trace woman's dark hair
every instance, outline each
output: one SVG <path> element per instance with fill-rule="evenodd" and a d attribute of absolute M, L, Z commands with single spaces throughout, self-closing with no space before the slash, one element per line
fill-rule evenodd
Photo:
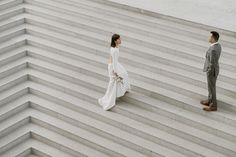
<path fill-rule="evenodd" d="M 212 36 L 215 40 L 217 42 L 219 38 L 219 33 L 215 31 L 211 31 Z"/>
<path fill-rule="evenodd" d="M 111 47 L 116 47 L 116 45 L 115 41 L 119 39 L 120 37 L 121 36 L 117 34 L 113 34 L 111 40 Z"/>

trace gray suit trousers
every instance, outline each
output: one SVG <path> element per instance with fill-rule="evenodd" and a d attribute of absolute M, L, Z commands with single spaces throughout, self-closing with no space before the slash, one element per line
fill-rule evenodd
<path fill-rule="evenodd" d="M 218 74 L 213 73 L 215 72 L 211 73 L 208 73 L 207 71 L 207 75 L 208 91 L 208 101 L 209 103 L 213 103 L 214 106 L 209 106 L 212 107 L 217 107 L 216 91 L 216 82 Z"/>

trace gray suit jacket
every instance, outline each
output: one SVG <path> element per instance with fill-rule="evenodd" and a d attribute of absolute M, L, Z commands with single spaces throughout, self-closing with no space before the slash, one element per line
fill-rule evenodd
<path fill-rule="evenodd" d="M 210 46 L 210 47 L 206 53 L 206 57 L 204 66 L 203 71 L 208 73 L 209 74 L 214 74 L 212 75 L 217 76 L 219 73 L 219 64 L 218 62 L 220 57 L 221 51 L 221 45 L 218 43 L 212 46 Z"/>

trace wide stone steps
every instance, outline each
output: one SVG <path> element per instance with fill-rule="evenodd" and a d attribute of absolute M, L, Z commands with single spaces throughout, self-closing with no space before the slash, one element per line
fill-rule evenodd
<path fill-rule="evenodd" d="M 182 92 L 182 93 L 191 97 L 200 99 L 200 98 L 204 98 L 202 94 L 207 94 L 207 91 L 197 87 L 198 86 L 192 86 L 192 87 L 185 83 L 178 81 L 172 79 L 161 75 L 150 72 L 145 71 L 140 69 L 134 68 L 136 67 L 127 66 L 128 71 L 130 68 L 131 70 L 130 71 L 137 71 L 138 73 L 138 69 L 140 72 L 140 74 L 134 73 L 134 74 L 131 72 L 130 75 L 132 77 L 144 81 L 148 83 L 151 83 L 163 88 L 163 87 L 167 89 L 174 90 L 177 92 L 179 92 L 180 88 L 182 90 L 184 89 L 182 88 L 186 86 L 186 92 Z M 34 54 L 39 57 L 42 58 L 42 57 L 45 58 L 46 61 L 49 56 L 46 54 L 48 54 L 50 53 L 51 59 L 55 59 L 56 58 L 60 60 L 63 60 L 65 59 L 59 55 L 44 51 L 45 50 L 41 51 L 39 49 L 36 55 L 35 52 L 30 53 L 30 49 L 29 51 L 29 55 L 34 56 Z M 225 99 L 222 104 L 227 103 L 227 107 L 229 107 L 230 101 L 234 102 L 234 93 L 231 93 L 230 96 L 232 95 L 233 97 L 228 97 L 224 95 L 222 99 Z M 86 63 L 82 62 L 80 64 L 80 69 L 85 69 L 91 71 L 90 69 L 92 69 L 98 73 L 97 71 L 102 71 L 96 69 L 90 65 L 86 66 Z M 73 61 L 72 59 L 68 58 L 68 60 L 71 63 L 79 64 L 79 62 L 77 61 Z M 100 59 L 96 56 L 92 56 L 94 57 L 92 59 L 90 55 L 89 59 L 92 60 L 98 60 Z M 199 89 L 199 97 L 197 97 L 196 89 Z M 193 94 L 189 93 L 189 89 L 191 91 L 190 89 L 192 89 Z M 167 85 L 159 84 L 161 83 L 165 83 Z M 173 83 L 171 87 L 170 88 L 170 83 Z M 179 84 L 179 88 L 175 86 Z M 104 72 L 102 73 L 106 74 L 106 72 Z M 140 75 L 144 75 L 145 76 L 140 76 Z M 47 55 L 47 59 L 45 56 Z M 107 62 L 104 60 L 103 58 L 104 62 Z M 105 77 L 107 75 L 104 75 L 104 76 Z M 29 40 L 31 39 L 29 38 L 28 38 Z M 39 41 L 39 39 L 36 40 Z M 232 108 L 234 108 L 233 105 Z M 167 81 L 170 80 L 172 81 Z M 229 103 L 226 102 L 228 101 Z M 198 101 L 197 104 L 199 103 Z"/>
<path fill-rule="evenodd" d="M 108 49 L 104 47 L 98 46 L 102 43 L 98 43 L 95 45 L 90 42 L 96 42 L 100 39 L 97 39 L 92 41 L 88 41 L 80 40 L 76 37 L 72 37 L 67 35 L 63 35 L 54 31 L 49 31 L 47 28 L 47 34 L 41 34 L 38 29 L 38 31 L 33 28 L 38 28 L 34 26 L 28 26 L 27 24 L 28 30 L 26 31 L 30 34 L 31 34 L 45 38 L 52 40 L 56 42 L 62 42 L 60 38 L 63 38 L 63 43 L 69 46 L 72 45 L 75 47 L 74 43 L 79 43 L 77 44 L 84 46 L 85 44 L 88 48 L 90 44 L 91 45 L 90 48 L 102 50 L 101 55 L 105 55 L 107 56 Z M 195 65 L 190 61 L 186 59 L 184 59 L 184 60 L 179 57 L 173 56 L 160 52 L 161 53 L 158 55 L 163 55 L 157 60 L 160 60 L 160 62 L 169 65 L 173 63 L 173 66 L 181 66 L 182 69 L 190 71 L 192 70 L 198 72 L 196 73 L 204 74 L 200 71 L 202 71 L 202 64 L 196 63 Z M 219 78 L 220 80 L 222 79 L 225 81 L 229 81 L 229 83 L 234 84 L 235 84 L 235 76 L 231 74 L 233 73 L 228 70 L 222 70 L 221 69 L 222 73 Z M 133 55 L 131 54 L 140 50 L 132 50 L 131 53 L 126 54 L 130 56 L 130 57 L 122 57 L 121 59 L 127 62 L 129 62 L 129 60 L 127 60 Z M 139 63 L 141 64 L 146 64 L 147 62 L 148 61 L 144 62 Z M 176 59 L 180 59 L 181 60 L 178 62 L 176 62 Z M 41 29 L 41 33 L 44 30 L 46 29 Z M 147 54 L 145 55 L 143 53 L 143 56 L 148 56 Z M 92 39 L 89 37 L 90 38 L 86 37 L 90 40 Z M 103 45 L 107 45 L 108 44 L 101 44 Z M 71 42 L 67 42 L 67 40 L 69 41 Z M 54 37 L 51 36 L 56 36 Z M 193 65 L 195 66 L 194 68 Z M 231 81 L 228 80 L 233 80 Z"/>
<path fill-rule="evenodd" d="M 32 64 L 37 64 L 37 59 L 36 61 L 35 59 L 31 60 L 33 59 L 29 60 L 31 59 L 27 60 L 27 61 L 29 64 L 30 66 L 32 62 Z M 45 63 L 41 62 L 43 61 L 38 61 L 39 63 L 38 65 L 44 65 L 48 68 L 50 68 L 49 64 Z M 52 71 L 54 69 L 55 70 L 56 69 L 55 66 L 52 68 L 51 67 Z M 60 71 L 64 71 L 65 73 L 65 69 L 63 70 L 58 70 Z M 64 83 L 60 83 L 58 84 L 62 84 Z M 106 82 L 102 83 L 105 84 L 105 83 Z M 87 80 L 89 81 L 88 78 Z M 104 88 L 105 90 L 105 85 Z M 80 89 L 82 88 L 77 88 Z M 58 58 L 57 56 L 56 58 Z M 24 62 L 23 60 L 22 62 Z M 40 76 L 39 74 L 38 76 Z M 45 78 L 44 76 L 43 78 Z M 48 80 L 50 80 L 49 78 Z M 90 88 L 92 88 L 91 86 Z M 89 93 L 91 93 L 90 91 Z"/>
<path fill-rule="evenodd" d="M 42 73 L 41 75 L 37 75 L 39 76 L 43 76 Z M 33 79 L 35 77 L 34 75 Z M 44 79 L 46 78 L 44 77 L 43 77 Z M 78 88 L 81 89 L 83 88 Z M 46 90 L 41 90 L 44 91 Z M 60 82 L 59 84 L 61 84 Z M 37 87 L 36 89 L 38 89 Z M 44 63 L 44 65 L 45 65 L 45 64 Z M 36 78 L 36 80 L 37 80 L 37 79 Z M 59 86 L 59 85 L 58 84 L 58 86 Z M 54 92 L 53 91 L 53 93 L 54 93 Z M 91 93 L 91 92 L 90 91 L 90 93 Z"/>
<path fill-rule="evenodd" d="M 53 12 L 50 10 L 52 18 L 47 14 L 43 13 L 49 11 L 47 10 L 42 10 L 42 8 L 34 8 L 36 6 L 30 6 L 26 8 L 26 12 L 29 12 L 30 14 L 34 14 L 42 17 L 45 14 L 43 17 L 54 21 L 63 21 L 59 19 L 62 19 L 64 16 L 64 23 L 69 24 L 73 26 L 81 27 L 91 32 L 88 33 L 84 33 L 88 35 L 92 33 L 91 30 L 95 31 L 94 29 L 98 30 L 95 32 L 102 32 L 99 34 L 104 34 L 104 32 L 110 36 L 112 31 L 113 32 L 117 31 L 123 34 L 121 35 L 124 36 L 124 41 L 135 42 L 136 46 L 138 44 L 144 45 L 142 47 L 146 46 L 147 47 L 152 48 L 156 50 L 163 51 L 167 53 L 171 53 L 174 55 L 178 55 L 183 57 L 184 52 L 183 51 L 186 47 L 187 46 L 182 46 L 181 51 L 180 53 L 177 53 L 176 49 L 172 49 L 168 50 L 170 46 L 168 45 L 164 47 L 163 38 L 161 41 L 157 41 L 159 40 L 148 37 L 143 37 L 136 34 L 138 33 L 129 33 L 131 32 L 126 30 L 128 29 L 122 31 L 116 30 L 110 26 L 109 29 L 106 29 L 107 25 L 107 23 L 100 26 L 105 29 L 101 30 L 101 28 L 97 26 L 97 22 L 91 23 L 91 18 L 88 17 L 86 20 L 76 19 L 67 19 L 70 18 L 65 16 L 67 15 L 60 13 L 62 14 L 56 15 L 58 14 L 57 12 Z M 185 57 L 189 59 L 192 59 L 199 62 L 199 61 L 203 61 L 204 53 L 206 51 L 207 47 L 206 47 L 201 50 L 197 50 L 197 52 L 192 52 L 196 56 L 192 56 L 192 54 L 186 54 Z M 78 23 L 74 21 L 72 23 L 72 20 L 78 20 L 82 21 Z M 56 25 L 58 26 L 52 28 L 56 29 L 56 27 L 60 27 L 60 25 Z M 192 47 L 191 51 L 187 50 L 188 53 L 192 51 L 193 49 Z M 103 35 L 102 38 L 100 36 L 100 40 L 105 37 Z M 229 65 L 230 66 L 233 64 L 228 64 L 228 62 L 224 62 Z M 231 57 L 227 59 L 232 59 L 232 54 Z M 41 12 L 34 12 L 38 10 Z M 94 28 L 96 26 L 99 28 Z M 225 53 L 224 54 L 222 53 L 224 57 Z M 83 21 L 83 25 L 81 24 Z M 167 38 L 171 38 L 173 37 L 169 37 Z M 131 48 L 135 48 L 134 46 Z M 96 37 L 95 35 L 93 38 Z M 176 42 L 177 41 L 173 42 L 176 43 Z M 149 44 L 152 43 L 151 45 Z M 165 43 L 168 44 L 170 43 Z"/>
<path fill-rule="evenodd" d="M 0 0 L 0 157 L 7 157 L 52 157 L 143 157 L 151 156 L 160 157 L 236 157 L 236 68 L 235 59 L 236 39 L 233 33 L 220 29 L 201 25 L 157 14 L 152 16 L 138 12 L 133 8 L 102 0 Z M 114 33 L 120 33 L 122 41 L 122 45 L 120 49 L 120 61 L 128 71 L 131 83 L 132 91 L 117 100 L 117 105 L 110 111 L 103 111 L 96 101 L 105 93 L 108 84 L 107 67 L 109 52 L 110 37 Z M 206 77 L 202 70 L 206 51 L 208 48 L 207 37 L 212 29 L 219 31 L 221 35 L 220 42 L 223 48 L 220 64 L 221 69 L 217 84 L 217 96 L 219 104 L 218 112 L 205 113 L 198 101 L 206 98 L 207 94 Z"/>
<path fill-rule="evenodd" d="M 128 19 L 121 19 L 116 15 L 112 15 L 112 13 L 107 14 L 107 10 L 106 13 L 98 13 L 97 9 L 92 10 L 94 11 L 89 12 L 89 15 L 87 14 L 88 10 L 87 8 L 85 9 L 78 7 L 77 7 L 74 5 L 68 5 L 68 7 L 65 7 L 65 4 L 61 4 L 60 2 L 52 1 L 39 1 L 35 0 L 33 1 L 29 1 L 30 4 L 32 4 L 40 6 L 43 8 L 50 8 L 50 10 L 53 10 L 57 12 L 62 12 L 65 14 L 70 14 L 74 15 L 76 14 L 89 16 L 91 20 L 91 16 L 92 17 L 96 19 L 100 19 L 100 21 L 104 21 L 106 20 L 108 24 L 115 20 L 117 22 L 115 23 L 120 23 L 125 24 L 124 27 L 128 26 L 130 25 L 132 29 L 135 26 L 141 28 L 145 28 L 145 30 L 151 30 L 151 32 L 155 32 L 159 30 L 158 29 L 154 27 L 155 28 L 151 29 L 149 23 L 145 22 L 142 22 L 146 24 L 143 24 L 135 23 Z M 178 50 L 178 47 L 174 47 L 175 43 L 172 43 L 172 52 L 174 52 Z M 179 50 L 183 53 L 185 49 L 188 50 L 186 47 L 186 45 L 184 46 L 182 46 Z M 229 53 L 232 55 L 230 56 L 235 55 L 231 50 L 234 50 L 229 48 Z M 165 45 L 165 44 L 169 44 L 162 41 L 164 40 L 160 41 L 159 42 Z M 193 49 L 189 50 L 190 52 L 193 51 L 194 50 L 192 46 L 191 48 Z M 206 50 L 203 47 L 202 51 Z M 149 41 L 150 44 L 153 41 Z M 180 48 L 180 44 L 175 46 L 179 46 Z M 206 45 L 205 48 L 207 48 Z M 198 51 L 197 51 L 198 53 L 200 52 Z M 188 53 L 190 53 L 189 52 L 185 52 Z M 226 54 L 226 53 L 227 52 L 223 53 Z M 43 5 L 46 4 L 48 5 Z M 145 37 L 144 40 L 145 42 Z"/>
<path fill-rule="evenodd" d="M 33 83 L 31 84 L 34 85 L 36 89 L 41 91 L 42 87 L 40 90 L 40 87 L 39 89 L 40 85 L 37 85 Z M 64 109 L 62 111 L 65 115 L 66 110 Z M 53 107 L 51 103 L 49 103 L 50 108 Z M 60 117 L 58 117 L 59 115 L 58 114 L 54 113 L 55 116 L 56 114 L 58 119 Z M 75 117 L 80 117 L 79 119 L 83 118 L 81 116 L 77 116 Z M 52 110 L 51 108 L 51 112 L 53 111 L 55 112 L 55 109 Z M 54 91 L 56 92 L 52 92 L 56 94 L 57 93 L 59 92 Z M 47 115 L 42 116 L 48 119 L 49 118 L 45 117 Z M 94 128 L 94 121 L 92 121 L 93 125 Z M 34 109 L 34 106 L 38 106 L 36 105 L 32 105 Z M 45 109 L 40 109 L 43 110 L 45 111 L 43 112 L 46 112 Z M 212 151 L 209 151 L 205 153 L 209 153 Z M 35 117 L 33 116 L 32 116 L 31 118 L 31 119 L 35 119 L 33 118 L 32 117 Z M 50 114 L 48 113 L 49 111 L 47 110 L 47 114 Z M 68 115 L 72 116 L 72 114 L 68 114 Z M 53 123 L 54 125 L 55 123 L 55 119 Z M 43 88 L 47 88 L 46 86 Z M 46 91 L 45 89 L 42 91 Z M 39 108 L 41 107 L 37 107 L 35 108 Z M 56 107 L 57 109 L 58 111 L 58 107 Z M 61 122 L 58 124 L 62 124 Z M 32 113 L 32 112 L 33 111 L 29 112 Z M 72 122 L 71 119 L 70 122 Z M 9 123 L 10 122 L 6 123 L 9 124 Z M 78 123 L 79 122 L 75 123 L 78 124 Z M 103 129 L 105 128 L 103 127 L 102 127 Z M 96 134 L 98 132 L 97 130 Z M 130 135 L 129 138 L 131 138 Z M 51 89 L 46 89 L 49 90 Z M 84 123 L 87 124 L 89 123 Z M 100 124 L 99 126 L 101 127 Z M 33 86 L 32 88 L 34 88 Z M 48 106 L 47 104 L 46 106 Z M 18 117 L 17 119 L 19 119 Z M 41 117 L 40 119 L 42 119 Z M 144 128 L 146 128 L 145 126 Z M 167 140 L 166 138 L 165 140 Z"/>
<path fill-rule="evenodd" d="M 134 156 L 132 155 L 140 156 L 144 156 L 139 153 L 131 150 L 125 147 L 113 142 L 93 133 L 91 133 L 86 130 L 81 129 L 79 122 L 74 123 L 79 127 L 74 126 L 59 120 L 59 114 L 54 111 L 53 115 L 58 115 L 54 118 L 49 116 L 48 117 L 49 111 L 44 111 L 47 109 L 40 109 L 47 113 L 47 115 L 31 110 L 26 113 L 27 110 L 24 111 L 23 116 L 29 116 L 32 122 L 45 127 L 49 128 L 53 131 L 57 132 L 69 138 L 76 139 L 77 142 L 80 142 L 95 148 L 91 149 L 87 148 L 87 150 L 81 148 L 78 144 L 69 140 L 62 136 L 57 135 L 52 132 L 45 132 L 43 128 L 32 128 L 26 127 L 21 131 L 17 130 L 17 133 L 15 132 L 11 134 L 6 136 L 3 139 L 3 141 L 6 141 L 5 143 L 11 143 L 4 139 L 11 141 L 17 137 L 17 134 L 22 135 L 27 133 L 28 128 L 32 134 L 40 134 L 43 138 L 47 138 L 51 140 L 59 142 L 61 144 L 63 143 L 69 146 L 74 148 L 74 150 L 80 148 L 79 152 L 83 150 L 88 153 L 90 153 L 89 156 L 97 155 L 98 156 L 106 156 L 103 154 L 99 155 L 98 151 L 94 151 L 94 149 L 98 149 L 105 152 L 106 154 L 110 154 L 112 156 Z M 106 127 L 96 122 L 96 120 L 90 121 L 88 118 L 88 121 L 92 122 L 95 128 L 94 124 L 96 124 L 104 129 L 104 127 L 108 129 L 113 127 Z M 87 119 L 81 115 L 77 114 L 79 121 Z M 67 110 L 63 110 L 59 112 L 66 114 L 68 114 Z M 57 128 L 62 126 L 68 129 L 66 130 L 59 128 Z M 134 140 L 140 140 L 137 136 Z M 155 155 L 152 152 L 152 156 L 158 156 L 160 155 Z M 115 133 L 125 133 L 121 131 Z M 82 122 L 86 124 L 83 125 L 88 125 L 88 123 Z M 164 148 L 161 149 L 165 149 L 165 152 L 169 152 Z M 131 134 L 128 138 L 132 138 Z M 58 107 L 57 110 L 61 110 Z M 24 115 L 28 113 L 30 115 Z M 19 119 L 18 115 L 16 119 Z M 42 115 L 44 118 L 40 118 Z M 176 155 L 179 153 L 173 153 Z M 32 107 L 37 106 L 36 104 Z M 13 121 L 9 119 L 8 121 Z M 4 145 L 4 143 L 0 145 Z M 68 118 L 63 117 L 66 119 Z M 49 106 L 52 107 L 54 106 Z M 133 146 L 128 146 L 131 147 Z"/>
<path fill-rule="evenodd" d="M 45 77 L 44 76 L 44 78 L 45 78 Z"/>

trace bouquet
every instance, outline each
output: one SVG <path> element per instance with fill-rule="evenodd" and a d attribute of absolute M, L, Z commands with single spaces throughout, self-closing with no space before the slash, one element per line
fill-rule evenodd
<path fill-rule="evenodd" d="M 123 78 L 117 75 L 115 75 L 115 78 L 114 78 L 117 83 L 119 82 L 123 84 Z"/>

